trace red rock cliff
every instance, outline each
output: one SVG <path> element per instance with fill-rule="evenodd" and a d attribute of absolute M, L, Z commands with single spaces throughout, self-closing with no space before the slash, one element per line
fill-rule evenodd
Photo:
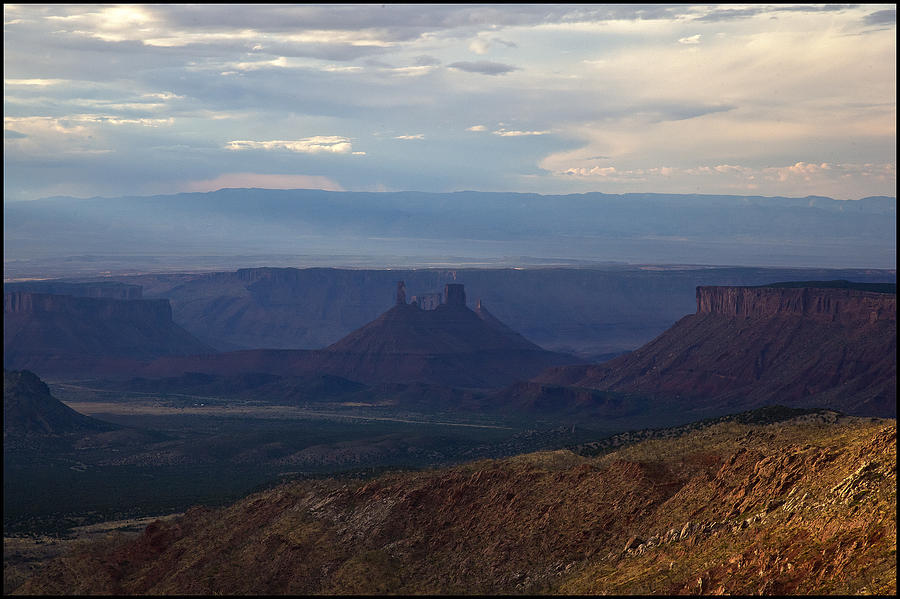
<path fill-rule="evenodd" d="M 896 295 L 847 289 L 819 288 L 732 287 L 716 286 L 699 286 L 696 291 L 698 314 L 718 314 L 732 317 L 755 318 L 764 318 L 780 315 L 795 315 L 822 322 L 840 322 L 848 324 L 877 322 L 883 320 L 896 321 Z"/>
<path fill-rule="evenodd" d="M 137 319 L 169 324 L 172 320 L 171 308 L 167 299 L 142 300 L 123 300 L 103 298 L 86 298 L 64 295 L 24 292 L 4 293 L 4 314 L 66 313 L 75 316 L 115 320 L 126 319 Z"/>

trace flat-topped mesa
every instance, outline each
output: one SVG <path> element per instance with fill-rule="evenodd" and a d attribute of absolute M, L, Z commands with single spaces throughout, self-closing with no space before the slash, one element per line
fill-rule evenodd
<path fill-rule="evenodd" d="M 169 324 L 172 320 L 172 311 L 168 299 L 150 299 L 128 300 L 104 298 L 84 297 L 18 291 L 4 293 L 4 314 L 13 314 L 65 313 L 79 318 L 134 319 L 144 319 Z"/>
<path fill-rule="evenodd" d="M 896 321 L 896 294 L 871 292 L 852 289 L 811 287 L 746 287 L 700 286 L 696 288 L 697 314 L 718 314 L 731 317 L 756 318 L 767 318 L 780 315 L 794 315 L 822 322 L 838 322 L 848 324 L 861 324 L 877 322 L 881 320 Z"/>
<path fill-rule="evenodd" d="M 124 300 L 142 300 L 142 286 L 117 282 L 100 282 L 74 283 L 54 281 L 28 281 L 20 282 L 4 283 L 4 293 L 23 292 L 58 295 L 65 295 L 77 297 L 102 298 Z"/>

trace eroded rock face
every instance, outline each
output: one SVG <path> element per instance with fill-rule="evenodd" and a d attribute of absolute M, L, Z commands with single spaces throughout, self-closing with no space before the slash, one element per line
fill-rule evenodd
<path fill-rule="evenodd" d="M 117 299 L 122 300 L 135 300 L 142 299 L 143 293 L 143 286 L 114 282 L 71 283 L 55 281 L 31 281 L 27 282 L 4 283 L 4 292 L 26 292 L 83 297 Z"/>
<path fill-rule="evenodd" d="M 48 313 L 67 314 L 78 318 L 133 319 L 164 321 L 172 321 L 172 313 L 168 300 L 161 299 L 153 300 L 136 300 L 128 301 L 106 298 L 80 297 L 42 293 L 24 292 L 4 293 L 4 314 L 35 314 Z"/>
<path fill-rule="evenodd" d="M 841 418 L 828 422 L 803 417 L 772 425 L 718 424 L 666 440 L 632 444 L 597 458 L 586 458 L 564 450 L 475 462 L 451 468 L 386 474 L 366 481 L 306 480 L 259 492 L 223 509 L 193 508 L 174 521 L 152 523 L 138 539 L 113 544 L 85 546 L 50 563 L 15 592 L 19 594 L 404 594 L 636 594 L 669 595 L 701 591 L 747 595 L 763 590 L 771 594 L 896 594 L 896 422 Z"/>
<path fill-rule="evenodd" d="M 124 359 L 151 359 L 160 356 L 201 354 L 213 352 L 211 348 L 196 339 L 172 320 L 172 311 L 168 300 L 127 300 L 22 292 L 4 293 L 4 366 L 10 368 L 28 368 L 43 375 L 65 371 L 75 372 L 93 364 L 97 358 Z"/>
<path fill-rule="evenodd" d="M 827 408 L 860 415 L 896 417 L 896 294 L 829 288 L 729 287 L 697 287 L 697 313 L 685 316 L 666 332 L 634 352 L 602 364 L 561 367 L 546 371 L 533 382 L 655 396 L 659 405 L 676 414 L 691 410 L 751 409 L 774 403 L 797 407 Z"/>
<path fill-rule="evenodd" d="M 881 320 L 896 321 L 896 295 L 847 289 L 808 288 L 741 287 L 701 286 L 697 288 L 697 313 L 749 318 L 765 318 L 782 315 L 794 315 L 821 322 L 839 322 L 847 324 L 875 322 Z"/>

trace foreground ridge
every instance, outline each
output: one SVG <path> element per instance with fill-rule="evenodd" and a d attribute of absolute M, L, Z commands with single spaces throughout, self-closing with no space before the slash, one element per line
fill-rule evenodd
<path fill-rule="evenodd" d="M 386 475 L 367 482 L 311 481 L 282 485 L 218 510 L 195 508 L 172 523 L 152 523 L 136 541 L 97 543 L 56 561 L 19 589 L 19 593 L 279 593 L 735 593 L 739 594 L 896 593 L 896 421 L 841 416 L 820 411 L 766 425 L 721 422 L 676 438 L 647 440 L 592 459 L 563 450 L 525 455 L 499 461 L 485 460 L 453 468 Z"/>

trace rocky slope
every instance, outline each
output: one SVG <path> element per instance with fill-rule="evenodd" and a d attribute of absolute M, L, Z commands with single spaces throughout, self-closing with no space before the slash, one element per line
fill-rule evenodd
<path fill-rule="evenodd" d="M 15 371 L 4 370 L 3 420 L 4 440 L 4 449 L 8 449 L 6 437 L 17 438 L 32 436 L 63 435 L 74 433 L 92 433 L 108 431 L 120 428 L 113 424 L 94 419 L 73 410 L 52 396 L 46 384 L 33 373 L 27 370 Z"/>
<path fill-rule="evenodd" d="M 137 541 L 94 543 L 54 561 L 15 592 L 23 594 L 92 593 L 135 594 L 571 593 L 656 594 L 706 593 L 731 594 L 896 594 L 896 421 L 840 417 L 835 413 L 809 415 L 770 425 L 719 423 L 676 438 L 645 441 L 594 458 L 566 451 L 525 455 L 501 461 L 482 461 L 448 469 L 387 475 L 367 482 L 315 481 L 293 483 L 253 495 L 230 507 L 216 510 L 196 508 L 171 523 L 151 523 Z"/>
<path fill-rule="evenodd" d="M 768 287 L 699 287 L 697 291 L 697 312 L 678 321 L 672 328 L 636 351 L 603 364 L 562 367 L 546 371 L 532 381 L 535 386 L 563 386 L 640 394 L 657 398 L 660 408 L 675 412 L 707 411 L 734 412 L 770 403 L 809 407 L 826 407 L 861 415 L 896 416 L 896 295 L 847 289 Z"/>
<path fill-rule="evenodd" d="M 172 312 L 167 300 L 118 299 L 13 291 L 4 294 L 4 366 L 10 368 L 28 368 L 43 374 L 80 374 L 84 371 L 115 372 L 138 360 L 145 360 L 164 355 L 184 355 L 206 353 L 214 351 L 172 321 Z"/>

